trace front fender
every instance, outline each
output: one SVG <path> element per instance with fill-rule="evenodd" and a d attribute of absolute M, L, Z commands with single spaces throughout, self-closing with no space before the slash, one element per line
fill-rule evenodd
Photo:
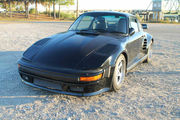
<path fill-rule="evenodd" d="M 117 49 L 116 52 L 115 52 L 109 56 L 106 60 L 101 66 L 101 68 L 106 69 L 108 69 L 109 72 L 112 71 L 114 68 L 116 64 L 116 62 L 120 55 L 123 54 L 125 55 L 126 61 L 128 59 L 127 56 L 127 49 L 126 51 L 125 47 L 123 47 L 123 45 Z M 108 76 L 109 78 L 110 74 L 108 73 L 107 77 Z"/>

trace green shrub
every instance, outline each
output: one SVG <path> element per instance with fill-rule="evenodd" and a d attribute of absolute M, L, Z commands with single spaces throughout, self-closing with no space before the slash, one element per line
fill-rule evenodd
<path fill-rule="evenodd" d="M 165 17 L 164 21 L 169 22 L 170 22 L 170 19 L 166 17 Z"/>
<path fill-rule="evenodd" d="M 60 16 L 61 19 L 65 19 L 74 20 L 76 18 L 74 13 L 69 13 L 62 12 L 61 11 Z"/>
<path fill-rule="evenodd" d="M 35 9 L 33 8 L 31 8 L 29 12 L 31 14 L 35 14 Z"/>
<path fill-rule="evenodd" d="M 63 20 L 75 20 L 76 18 L 76 14 L 71 12 L 61 12 L 60 15 L 60 19 Z M 56 13 L 56 17 L 58 20 L 59 16 L 59 14 L 57 11 Z M 50 15 L 49 14 L 49 12 L 47 13 L 46 11 L 41 13 L 46 14 Z M 51 16 L 52 18 L 54 14 L 52 10 L 51 12 Z"/>
<path fill-rule="evenodd" d="M 156 20 L 152 20 L 148 22 L 151 23 L 170 23 L 177 24 L 177 22 L 164 20 L 154 21 Z"/>

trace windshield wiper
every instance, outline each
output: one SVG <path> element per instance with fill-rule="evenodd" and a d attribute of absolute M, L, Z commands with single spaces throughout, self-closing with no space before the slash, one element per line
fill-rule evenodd
<path fill-rule="evenodd" d="M 93 31 L 102 32 L 109 32 L 103 29 L 92 29 Z"/>
<path fill-rule="evenodd" d="M 99 35 L 99 33 L 94 31 L 85 29 L 86 30 L 80 30 L 75 33 L 79 34 L 86 34 Z"/>

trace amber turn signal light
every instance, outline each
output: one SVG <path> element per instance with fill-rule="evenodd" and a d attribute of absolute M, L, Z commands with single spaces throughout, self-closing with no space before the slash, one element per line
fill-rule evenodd
<path fill-rule="evenodd" d="M 102 78 L 102 74 L 99 74 L 99 75 L 88 77 L 80 77 L 80 81 L 90 82 L 91 81 L 96 81 Z"/>

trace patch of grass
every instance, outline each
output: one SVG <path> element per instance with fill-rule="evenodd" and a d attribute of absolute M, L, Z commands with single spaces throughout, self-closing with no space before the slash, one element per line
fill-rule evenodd
<path fill-rule="evenodd" d="M 35 18 L 35 14 L 30 14 L 30 18 L 29 19 L 25 18 L 25 15 L 23 14 L 16 14 L 15 16 L 14 14 L 12 18 L 8 17 L 10 16 L 0 15 L 0 22 L 9 21 L 11 22 L 16 21 L 21 21 L 19 22 L 23 21 L 21 22 L 25 21 L 23 22 L 32 21 L 51 21 L 56 22 L 56 21 L 58 22 L 60 21 L 67 22 L 65 21 L 70 22 L 74 21 L 75 18 L 70 18 L 72 17 L 71 13 L 70 15 L 66 14 L 62 14 L 62 18 L 61 20 L 57 18 L 58 19 L 53 19 L 53 17 L 49 17 L 48 15 L 42 14 L 38 14 L 37 18 Z"/>
<path fill-rule="evenodd" d="M 171 24 L 180 24 L 180 22 L 174 22 L 162 20 L 158 21 L 149 21 L 145 23 L 158 23 Z"/>
<path fill-rule="evenodd" d="M 75 13 L 69 12 L 60 12 L 60 16 L 60 20 L 75 20 L 76 18 L 76 17 Z M 56 18 L 59 19 L 59 14 L 57 11 L 56 14 Z M 53 17 L 54 13 L 52 11 L 51 13 L 51 17 Z M 43 14 L 47 14 L 46 15 L 50 13 L 43 12 Z"/>

